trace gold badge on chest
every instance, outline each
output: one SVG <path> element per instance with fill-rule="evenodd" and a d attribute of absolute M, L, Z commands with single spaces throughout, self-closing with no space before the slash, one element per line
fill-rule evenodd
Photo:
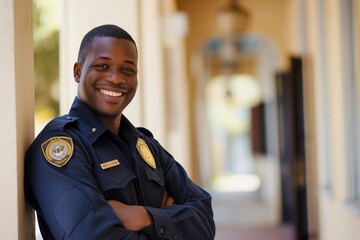
<path fill-rule="evenodd" d="M 156 163 L 154 158 L 148 146 L 144 140 L 140 138 L 138 138 L 137 142 L 136 147 L 141 156 L 146 163 L 153 168 L 156 169 Z"/>

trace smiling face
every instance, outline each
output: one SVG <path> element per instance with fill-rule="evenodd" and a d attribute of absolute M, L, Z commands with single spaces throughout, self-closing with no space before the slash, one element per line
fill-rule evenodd
<path fill-rule="evenodd" d="M 78 84 L 78 97 L 85 103 L 104 121 L 116 121 L 120 119 L 122 112 L 125 108 L 132 100 L 136 92 L 138 82 L 137 77 L 137 62 L 138 58 L 137 51 L 135 44 L 128 40 L 109 37 L 95 37 L 90 48 L 83 61 L 74 65 L 74 76 L 75 80 Z"/>

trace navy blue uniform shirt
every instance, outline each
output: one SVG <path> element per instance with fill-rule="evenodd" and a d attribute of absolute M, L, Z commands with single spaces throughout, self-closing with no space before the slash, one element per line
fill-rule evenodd
<path fill-rule="evenodd" d="M 159 143 L 145 131 L 136 128 L 122 115 L 120 130 L 118 135 L 108 130 L 91 109 L 76 97 L 69 114 L 56 118 L 49 123 L 37 137 L 27 151 L 25 165 L 25 195 L 28 202 L 36 211 L 41 232 L 45 240 L 52 239 L 94 239 L 98 240 L 113 239 L 169 239 L 200 240 L 214 239 L 215 229 L 211 204 L 211 196 L 189 179 L 185 171 Z M 144 206 L 153 218 L 153 224 L 139 232 L 126 230 L 112 208 L 105 200 L 117 200 L 127 204 Z M 154 157 L 156 166 L 152 166 L 141 155 L 136 146 L 139 138 L 144 140 Z M 175 199 L 175 205 L 161 208 L 161 201 L 165 190 Z"/>

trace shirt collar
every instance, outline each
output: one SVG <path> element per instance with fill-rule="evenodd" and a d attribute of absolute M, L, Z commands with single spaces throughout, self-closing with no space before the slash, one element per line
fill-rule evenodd
<path fill-rule="evenodd" d="M 92 145 L 103 133 L 110 131 L 107 128 L 93 111 L 82 101 L 76 96 L 69 112 L 69 115 L 78 118 L 78 125 L 79 129 L 82 133 L 89 141 Z M 138 138 L 143 135 L 140 131 L 138 131 L 134 125 L 122 114 L 119 135 L 130 147 L 130 151 L 134 152 L 136 147 L 136 143 Z"/>

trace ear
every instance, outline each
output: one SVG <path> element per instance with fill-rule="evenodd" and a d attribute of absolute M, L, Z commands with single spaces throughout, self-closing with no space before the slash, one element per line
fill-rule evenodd
<path fill-rule="evenodd" d="M 82 65 L 80 63 L 76 63 L 74 64 L 73 73 L 75 82 L 79 83 L 80 82 L 80 78 L 82 69 Z"/>

